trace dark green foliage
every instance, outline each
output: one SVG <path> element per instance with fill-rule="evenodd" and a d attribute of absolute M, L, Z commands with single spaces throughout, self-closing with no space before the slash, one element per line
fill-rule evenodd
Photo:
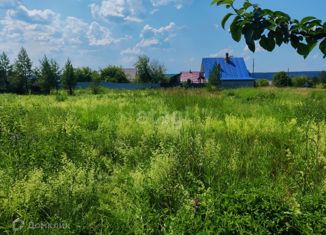
<path fill-rule="evenodd" d="M 141 82 L 147 83 L 152 82 L 151 70 L 150 65 L 150 61 L 149 57 L 145 56 L 140 56 L 138 59 L 137 63 L 135 65 L 136 71 L 137 69 L 137 77 L 136 79 Z"/>
<path fill-rule="evenodd" d="M 163 83 L 166 81 L 165 72 L 166 70 L 164 66 L 157 61 L 154 61 L 150 62 L 150 58 L 146 56 L 140 56 L 137 61 L 135 65 L 135 67 L 137 71 L 137 79 L 139 82 L 148 83 L 156 83 L 160 82 Z"/>
<path fill-rule="evenodd" d="M 161 64 L 157 61 L 152 61 L 150 66 L 151 70 L 152 81 L 155 83 L 164 83 L 168 80 L 167 79 L 165 76 L 166 69 L 165 69 L 164 65 Z"/>
<path fill-rule="evenodd" d="M 294 87 L 312 87 L 313 85 L 313 84 L 312 80 L 305 76 L 299 76 L 301 77 L 296 77 L 292 78 L 292 83 Z"/>
<path fill-rule="evenodd" d="M 72 95 L 73 93 L 73 91 L 76 85 L 77 81 L 74 71 L 73 65 L 72 65 L 70 60 L 68 59 L 65 65 L 62 77 L 62 81 L 64 88 L 68 90 L 69 94 Z"/>
<path fill-rule="evenodd" d="M 12 71 L 12 68 L 10 64 L 10 61 L 7 55 L 3 52 L 0 57 L 0 93 L 9 91 L 9 77 Z"/>
<path fill-rule="evenodd" d="M 87 67 L 84 67 L 80 68 L 76 68 L 75 71 L 75 75 L 78 83 L 79 82 L 91 82 L 92 80 L 92 76 L 93 72 L 91 68 Z"/>
<path fill-rule="evenodd" d="M 12 91 L 21 94 L 25 94 L 29 92 L 30 82 L 32 78 L 32 63 L 25 49 L 23 47 L 20 51 L 13 67 L 13 73 L 11 77 L 10 75 L 9 81 L 10 87 Z"/>
<path fill-rule="evenodd" d="M 275 74 L 273 78 L 273 85 L 277 87 L 287 87 L 292 86 L 292 81 L 291 79 L 286 72 L 280 72 L 276 74 Z"/>
<path fill-rule="evenodd" d="M 211 72 L 210 73 L 208 80 L 209 85 L 212 86 L 216 87 L 217 89 L 220 85 L 221 81 L 221 68 L 220 64 L 215 64 L 213 67 Z"/>
<path fill-rule="evenodd" d="M 248 48 L 253 52 L 255 52 L 256 46 L 255 42 L 259 42 L 260 46 L 268 51 L 273 51 L 276 46 L 280 46 L 283 44 L 290 44 L 297 52 L 299 54 L 306 58 L 315 47 L 319 45 L 319 49 L 326 58 L 326 23 L 314 17 L 310 16 L 306 17 L 301 20 L 292 19 L 288 14 L 280 11 L 273 11 L 269 9 L 262 9 L 258 4 L 254 4 L 247 0 L 243 1 L 242 7 L 237 8 L 235 5 L 236 0 L 213 0 L 212 4 L 220 6 L 220 5 L 224 5 L 228 8 L 232 8 L 235 13 L 228 13 L 222 20 L 222 27 L 225 28 L 226 22 L 233 16 L 235 16 L 230 26 L 230 31 L 233 39 L 239 43 L 243 34 Z"/>
<path fill-rule="evenodd" d="M 97 71 L 93 71 L 91 76 L 92 78 L 91 83 L 92 81 L 92 83 L 91 87 L 92 91 L 93 94 L 97 94 L 101 93 L 101 89 L 100 85 L 101 81 L 101 77 L 99 73 Z"/>
<path fill-rule="evenodd" d="M 49 94 L 50 93 L 52 89 L 58 88 L 58 84 L 60 77 L 60 70 L 59 65 L 53 60 L 49 60 L 45 55 L 44 57 L 40 62 L 40 66 L 41 67 L 36 70 L 36 85 L 40 85 L 41 91 L 47 94 Z"/>
<path fill-rule="evenodd" d="M 129 83 L 129 80 L 128 80 L 126 75 L 122 68 L 117 66 L 110 65 L 100 71 L 101 80 L 109 82 L 118 83 Z"/>
<path fill-rule="evenodd" d="M 268 87 L 269 85 L 269 81 L 266 79 L 257 79 L 256 82 L 256 86 L 259 87 Z"/>
<path fill-rule="evenodd" d="M 322 71 L 319 78 L 320 83 L 326 84 L 326 71 Z"/>

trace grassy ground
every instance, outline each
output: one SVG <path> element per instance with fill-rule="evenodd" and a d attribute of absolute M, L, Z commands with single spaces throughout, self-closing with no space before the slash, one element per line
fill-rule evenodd
<path fill-rule="evenodd" d="M 136 91 L 109 91 L 100 95 L 92 95 L 80 90 L 75 97 L 68 97 L 62 94 L 50 96 L 30 96 L 0 95 L 0 234 L 13 234 L 13 228 L 24 234 L 60 234 L 64 233 L 83 234 L 199 234 L 326 234 L 326 92 L 321 90 L 291 89 L 245 89 L 210 92 L 203 90 L 185 90 L 181 89 Z"/>

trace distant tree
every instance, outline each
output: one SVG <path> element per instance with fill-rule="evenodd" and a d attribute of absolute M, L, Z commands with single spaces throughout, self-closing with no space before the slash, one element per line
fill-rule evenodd
<path fill-rule="evenodd" d="M 157 61 L 154 61 L 150 62 L 150 58 L 146 56 L 140 56 L 137 61 L 135 65 L 137 72 L 137 79 L 139 82 L 148 83 L 156 83 L 160 82 L 162 83 L 166 81 L 165 73 L 166 71 L 165 66 Z"/>
<path fill-rule="evenodd" d="M 243 1 L 233 0 L 213 0 L 211 4 L 223 5 L 233 10 L 233 12 L 226 14 L 222 21 L 222 27 L 224 28 L 226 23 L 230 17 L 235 16 L 230 26 L 230 31 L 233 39 L 239 43 L 243 34 L 246 44 L 250 50 L 254 52 L 256 48 L 255 42 L 259 42 L 260 46 L 269 51 L 273 51 L 276 46 L 280 46 L 283 44 L 290 44 L 297 52 L 299 54 L 306 58 L 315 47 L 319 44 L 319 49 L 326 58 L 326 23 L 312 16 L 305 17 L 301 20 L 293 19 L 286 13 L 279 11 L 273 11 L 269 9 L 262 9 L 258 4 L 254 4 L 247 0 Z M 242 7 L 236 7 L 235 2 L 243 2 Z"/>
<path fill-rule="evenodd" d="M 269 81 L 266 79 L 257 79 L 256 82 L 256 86 L 259 87 L 265 87 L 269 86 Z"/>
<path fill-rule="evenodd" d="M 97 71 L 93 71 L 91 77 L 92 75 L 91 87 L 93 95 L 94 94 L 99 94 L 101 90 L 100 85 L 101 81 L 101 77 L 99 73 Z"/>
<path fill-rule="evenodd" d="M 61 70 L 59 65 L 55 60 L 51 59 L 50 62 L 51 70 L 52 72 L 55 77 L 56 80 L 55 87 L 57 91 L 59 89 L 61 76 L 62 70 Z"/>
<path fill-rule="evenodd" d="M 121 67 L 109 65 L 100 71 L 101 80 L 109 82 L 118 83 L 129 83 L 129 81 L 127 78 L 127 76 Z"/>
<path fill-rule="evenodd" d="M 221 68 L 220 64 L 215 64 L 212 69 L 209 76 L 208 81 L 209 85 L 212 86 L 213 86 L 218 88 L 220 86 L 221 80 Z"/>
<path fill-rule="evenodd" d="M 92 74 L 93 72 L 91 68 L 87 67 L 84 67 L 80 68 L 76 68 L 75 71 L 75 75 L 78 83 L 79 82 L 91 82 L 92 80 Z"/>
<path fill-rule="evenodd" d="M 151 78 L 151 82 L 158 83 L 163 83 L 167 82 L 167 79 L 165 75 L 166 69 L 164 65 L 159 63 L 159 62 L 155 60 L 151 62 L 150 67 Z"/>
<path fill-rule="evenodd" d="M 309 77 L 303 76 L 300 76 L 292 78 L 292 85 L 295 87 L 311 87 L 313 86 L 313 82 L 312 79 L 307 78 Z"/>
<path fill-rule="evenodd" d="M 30 80 L 32 79 L 33 70 L 32 72 L 32 63 L 25 49 L 23 48 L 22 48 L 19 53 L 14 65 L 12 77 L 11 75 L 9 81 L 11 87 L 15 92 L 23 94 L 30 92 L 29 91 Z"/>
<path fill-rule="evenodd" d="M 4 92 L 8 91 L 9 87 L 9 76 L 11 72 L 12 68 L 10 64 L 10 61 L 8 57 L 5 52 L 3 52 L 0 57 L 0 91 Z"/>
<path fill-rule="evenodd" d="M 72 95 L 75 87 L 77 83 L 76 77 L 74 71 L 73 65 L 72 65 L 70 60 L 68 59 L 65 65 L 62 77 L 62 82 L 64 86 L 65 89 L 67 89 L 69 94 Z"/>
<path fill-rule="evenodd" d="M 45 55 L 44 57 L 40 62 L 40 68 L 36 70 L 36 80 L 40 87 L 42 91 L 48 94 L 49 94 L 51 90 L 57 88 L 57 84 L 59 79 L 60 73 L 58 64 L 53 60 L 49 60 Z"/>
<path fill-rule="evenodd" d="M 150 61 L 149 57 L 145 56 L 140 56 L 138 59 L 138 60 L 135 65 L 136 71 L 137 69 L 136 75 L 136 79 L 140 82 L 147 83 L 152 82 L 152 77 L 151 72 Z"/>
<path fill-rule="evenodd" d="M 273 85 L 277 87 L 281 87 L 292 86 L 292 82 L 290 77 L 286 74 L 288 73 L 281 71 L 283 72 L 280 72 L 274 75 L 273 80 Z"/>
<path fill-rule="evenodd" d="M 322 71 L 319 77 L 319 79 L 320 83 L 325 84 L 326 84 L 326 71 Z"/>

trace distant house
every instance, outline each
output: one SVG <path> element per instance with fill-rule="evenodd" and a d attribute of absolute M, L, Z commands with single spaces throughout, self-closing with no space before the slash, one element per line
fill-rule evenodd
<path fill-rule="evenodd" d="M 224 58 L 203 58 L 201 68 L 201 72 L 207 81 L 208 81 L 211 72 L 215 65 L 219 64 L 221 67 L 221 87 L 224 88 L 252 87 L 256 86 L 255 85 L 255 79 L 251 77 L 248 71 L 243 58 L 236 58 L 230 57 L 228 52 Z"/>
<path fill-rule="evenodd" d="M 189 82 L 193 84 L 200 84 L 205 83 L 205 81 L 204 77 L 203 77 L 201 72 L 190 71 L 188 72 L 182 72 L 180 76 L 180 82 L 182 83 Z"/>
<path fill-rule="evenodd" d="M 176 86 L 180 84 L 180 81 L 181 73 L 177 73 L 179 74 L 165 74 L 165 76 L 167 80 L 167 84 L 169 84 L 170 86 L 174 86 L 172 85 Z"/>
<path fill-rule="evenodd" d="M 124 71 L 126 75 L 128 80 L 132 82 L 136 79 L 136 74 L 137 72 L 135 68 L 124 68 L 123 71 Z"/>

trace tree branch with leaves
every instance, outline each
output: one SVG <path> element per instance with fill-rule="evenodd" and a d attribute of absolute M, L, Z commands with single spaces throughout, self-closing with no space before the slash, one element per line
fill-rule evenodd
<path fill-rule="evenodd" d="M 280 46 L 283 44 L 290 44 L 297 52 L 305 58 L 309 55 L 312 50 L 317 46 L 326 59 L 326 23 L 312 16 L 305 17 L 301 20 L 293 19 L 287 14 L 281 11 L 275 11 L 268 9 L 263 9 L 257 4 L 253 4 L 248 0 L 244 0 L 241 7 L 236 7 L 235 2 L 238 0 L 213 0 L 211 5 L 224 6 L 233 11 L 225 15 L 221 23 L 224 29 L 228 20 L 233 17 L 233 21 L 230 25 L 230 30 L 232 37 L 235 41 L 239 42 L 243 36 L 248 47 L 253 52 L 255 52 L 256 46 L 255 42 L 259 42 L 260 46 L 268 51 L 273 51 L 276 46 Z"/>

